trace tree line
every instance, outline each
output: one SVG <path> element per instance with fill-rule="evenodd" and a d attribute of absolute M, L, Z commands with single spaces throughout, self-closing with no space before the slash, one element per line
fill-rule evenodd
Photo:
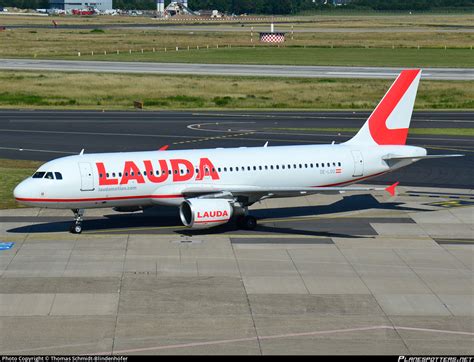
<path fill-rule="evenodd" d="M 333 0 L 308 0 L 188 0 L 189 9 L 198 10 L 204 9 L 211 10 L 215 9 L 228 14 L 297 14 L 303 11 L 323 11 L 327 9 L 334 9 Z M 341 7 L 349 9 L 386 10 L 394 11 L 395 10 L 431 10 L 441 8 L 454 8 L 458 7 L 467 8 L 474 8 L 474 0 L 353 0 Z M 117 9 L 123 9 L 127 10 L 131 9 L 152 10 L 156 9 L 156 0 L 113 0 L 113 7 Z M 29 8 L 32 9 L 49 7 L 49 0 L 0 0 L 0 6 L 7 7 Z M 170 0 L 165 0 L 165 5 L 169 4 Z"/>

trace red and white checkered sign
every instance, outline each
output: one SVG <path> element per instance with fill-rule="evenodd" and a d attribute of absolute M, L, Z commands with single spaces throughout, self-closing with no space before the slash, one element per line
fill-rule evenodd
<path fill-rule="evenodd" d="M 285 33 L 277 32 L 273 32 L 275 33 L 260 33 L 260 40 L 261 42 L 272 43 L 281 43 L 285 41 Z"/>

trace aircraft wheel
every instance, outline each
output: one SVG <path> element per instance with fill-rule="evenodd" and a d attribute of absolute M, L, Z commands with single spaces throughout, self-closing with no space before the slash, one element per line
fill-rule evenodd
<path fill-rule="evenodd" d="M 238 224 L 242 229 L 251 230 L 255 229 L 257 225 L 257 220 L 255 217 L 248 215 L 238 220 Z"/>
<path fill-rule="evenodd" d="M 82 225 L 80 224 L 73 224 L 70 229 L 70 232 L 74 234 L 80 234 L 82 231 Z"/>

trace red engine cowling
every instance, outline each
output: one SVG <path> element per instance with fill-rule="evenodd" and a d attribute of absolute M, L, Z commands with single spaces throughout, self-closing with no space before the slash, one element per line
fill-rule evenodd
<path fill-rule="evenodd" d="M 227 223 L 231 217 L 233 212 L 233 208 L 229 201 L 224 199 L 206 199 L 192 198 L 184 201 L 180 206 L 179 212 L 182 223 L 189 228 L 200 229 L 210 228 Z"/>

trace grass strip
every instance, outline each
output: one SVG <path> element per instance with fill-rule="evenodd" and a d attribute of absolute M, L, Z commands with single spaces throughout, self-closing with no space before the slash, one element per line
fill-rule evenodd
<path fill-rule="evenodd" d="M 394 80 L 388 79 L 275 78 L 268 77 L 163 75 L 76 73 L 25 71 L 0 71 L 0 108 L 78 109 L 133 110 L 133 101 L 143 101 L 145 110 L 200 109 L 228 110 L 235 109 L 259 110 L 276 109 L 291 109 L 310 110 L 321 109 L 372 110 Z M 416 109 L 474 109 L 474 81 L 433 81 L 423 80 L 420 84 L 416 102 Z"/>
<path fill-rule="evenodd" d="M 18 207 L 22 207 L 14 201 L 13 191 L 17 184 L 34 173 L 39 166 L 45 162 L 38 161 L 12 160 L 6 159 L 0 159 L 0 209 L 4 209 Z"/>

